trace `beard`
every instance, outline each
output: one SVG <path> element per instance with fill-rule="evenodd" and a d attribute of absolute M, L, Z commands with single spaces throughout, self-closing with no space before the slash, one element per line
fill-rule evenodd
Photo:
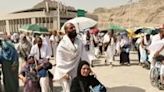
<path fill-rule="evenodd" d="M 74 39 L 77 35 L 76 30 L 75 30 L 71 32 L 68 32 L 68 36 L 70 39 Z"/>

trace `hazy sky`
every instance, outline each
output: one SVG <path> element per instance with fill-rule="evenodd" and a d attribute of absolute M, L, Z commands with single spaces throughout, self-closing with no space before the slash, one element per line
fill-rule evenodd
<path fill-rule="evenodd" d="M 129 0 L 60 0 L 62 3 L 70 6 L 74 6 L 77 9 L 84 9 L 90 12 L 92 12 L 95 8 L 100 7 L 105 7 L 109 8 L 117 6 L 128 3 Z M 36 4 L 39 2 L 44 1 L 42 0 L 0 0 L 0 15 L 3 14 L 9 13 L 10 12 L 22 10 L 31 8 Z M 135 1 L 137 0 L 132 0 Z"/>

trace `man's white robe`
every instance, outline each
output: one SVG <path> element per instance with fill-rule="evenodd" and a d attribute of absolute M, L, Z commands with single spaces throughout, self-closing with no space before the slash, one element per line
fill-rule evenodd
<path fill-rule="evenodd" d="M 59 80 L 61 79 L 67 74 L 72 78 L 76 77 L 78 64 L 79 64 L 80 60 L 88 60 L 87 56 L 84 50 L 84 46 L 82 42 L 82 41 L 77 38 L 76 38 L 74 43 L 71 42 L 70 38 L 66 35 L 65 35 L 59 44 L 57 48 L 56 57 L 56 65 L 54 77 L 54 80 Z"/>
<path fill-rule="evenodd" d="M 113 61 L 113 56 L 114 58 L 116 47 L 115 49 L 116 45 L 114 41 L 114 38 L 111 38 L 111 41 L 107 48 L 106 54 L 105 52 L 107 58 L 107 62 L 108 62 L 112 63 Z M 103 43 L 108 43 L 110 40 L 110 36 L 107 34 L 105 34 L 104 38 Z"/>

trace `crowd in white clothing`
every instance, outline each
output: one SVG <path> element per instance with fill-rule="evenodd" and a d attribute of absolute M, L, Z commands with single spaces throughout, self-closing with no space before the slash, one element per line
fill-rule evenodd
<path fill-rule="evenodd" d="M 15 34 L 14 33 L 12 37 L 11 35 L 11 40 L 15 42 L 19 39 L 17 50 L 19 54 L 20 58 L 21 69 L 18 71 L 22 71 L 22 67 L 25 67 L 24 62 L 29 65 L 33 64 L 40 68 L 35 69 L 39 75 L 40 79 L 39 81 L 41 92 L 52 92 L 52 82 L 55 81 L 60 81 L 61 84 L 63 89 L 63 92 L 70 92 L 70 88 L 72 79 L 76 77 L 77 73 L 77 67 L 80 61 L 84 60 L 89 62 L 92 66 L 92 63 L 95 59 L 99 57 L 100 54 L 105 55 L 106 60 L 105 64 L 108 64 L 113 65 L 114 57 L 116 55 L 120 55 L 120 63 L 121 65 L 125 64 L 130 65 L 129 52 L 130 54 L 131 43 L 132 43 L 127 34 L 127 32 L 122 32 L 117 34 L 117 36 L 114 30 L 107 31 L 106 33 L 101 33 L 97 30 L 96 32 L 92 32 L 91 33 L 92 29 L 78 33 L 77 34 L 75 26 L 71 23 L 69 23 L 64 26 L 65 33 L 59 33 L 56 31 L 50 33 L 44 34 L 33 34 L 24 32 L 19 34 L 21 35 Z M 153 36 L 148 34 L 143 34 L 140 38 L 139 37 L 135 43 L 139 53 L 139 61 L 141 65 L 149 67 L 150 64 L 151 68 L 151 69 L 156 66 L 155 65 L 157 60 L 156 59 L 159 55 L 163 55 L 164 50 L 164 27 L 159 29 L 162 30 L 157 34 Z M 55 68 L 55 72 L 50 74 L 49 70 L 50 68 L 46 69 L 44 68 L 51 58 L 54 58 Z M 164 84 L 164 60 L 162 60 L 160 74 L 160 79 L 162 84 Z M 29 57 L 33 57 L 36 62 L 32 63 L 28 63 L 28 61 Z M 24 82 L 25 75 L 24 77 L 21 73 L 20 76 L 20 80 L 21 78 Z M 94 30 L 96 30 L 95 27 Z M 54 76 L 49 76 L 52 75 Z"/>

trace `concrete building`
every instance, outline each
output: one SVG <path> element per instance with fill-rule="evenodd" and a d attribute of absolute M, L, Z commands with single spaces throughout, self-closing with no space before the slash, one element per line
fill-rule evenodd
<path fill-rule="evenodd" d="M 58 12 L 57 10 L 59 5 L 60 19 L 60 27 L 68 20 L 77 16 L 76 15 L 77 10 L 73 7 L 69 6 L 66 6 L 62 4 L 58 4 L 58 2 L 49 0 L 45 0 L 37 4 L 30 9 L 24 10 L 13 12 L 4 16 L 0 17 L 0 31 L 9 33 L 14 32 L 19 32 L 19 27 L 20 29 L 23 25 L 30 24 L 37 24 L 46 27 L 50 30 L 57 30 L 58 28 Z M 97 20 L 97 17 L 93 15 L 89 14 L 85 14 L 87 15 L 85 16 L 92 17 Z"/>

